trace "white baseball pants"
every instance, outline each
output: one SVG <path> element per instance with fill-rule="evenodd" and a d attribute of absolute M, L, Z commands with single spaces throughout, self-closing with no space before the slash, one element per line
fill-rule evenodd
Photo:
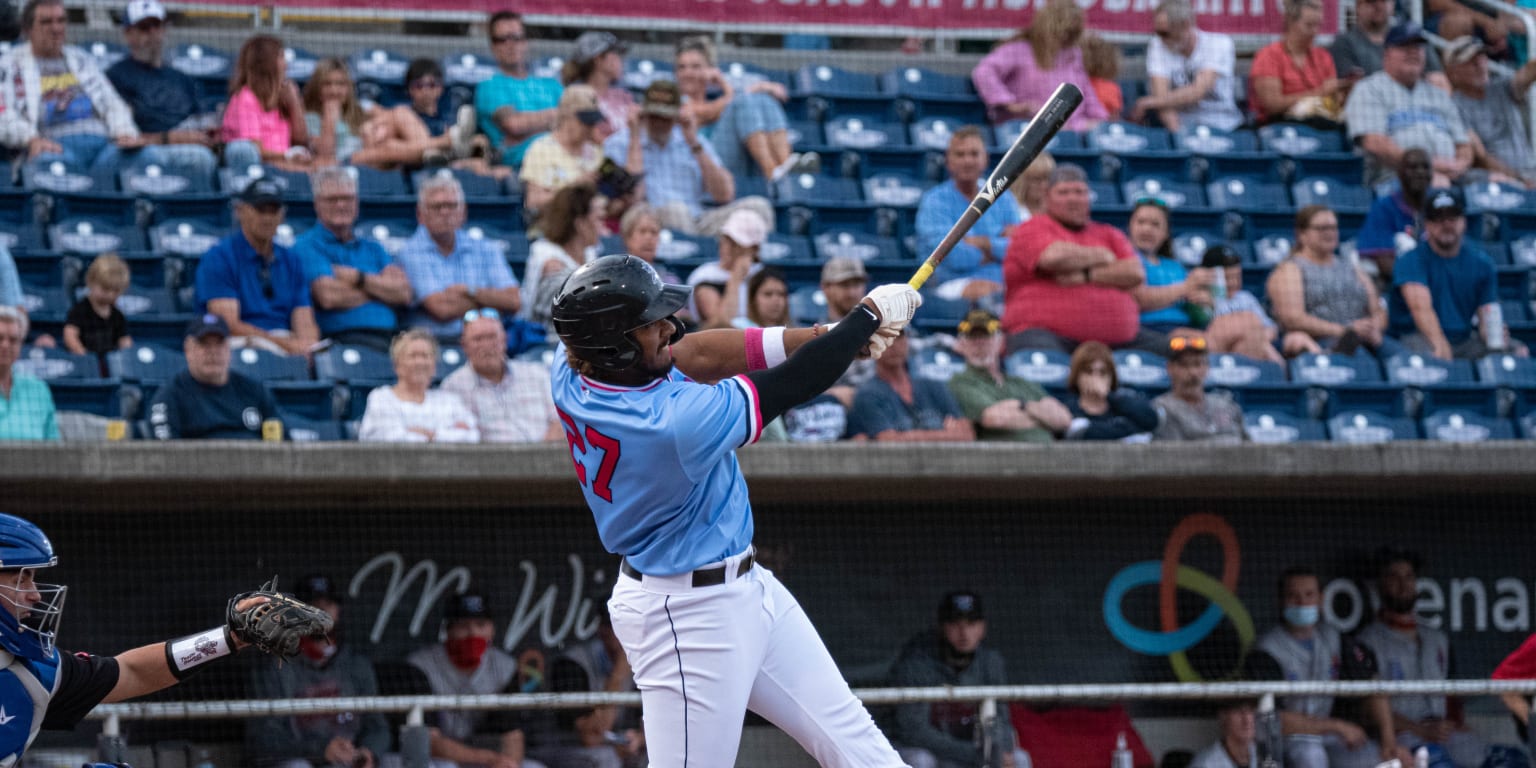
<path fill-rule="evenodd" d="M 727 560 L 725 584 L 693 589 L 690 575 L 637 579 L 620 574 L 609 604 L 612 625 L 629 658 L 642 699 L 647 750 L 652 768 L 730 768 L 736 761 L 745 711 L 749 708 L 788 733 L 825 768 L 885 768 L 905 765 L 859 700 L 852 693 L 809 620 L 792 595 L 765 567 L 757 566 L 735 578 L 738 556 Z"/>

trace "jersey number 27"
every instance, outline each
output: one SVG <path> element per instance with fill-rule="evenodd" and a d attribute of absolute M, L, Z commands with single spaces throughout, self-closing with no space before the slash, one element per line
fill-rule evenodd
<path fill-rule="evenodd" d="M 621 453 L 619 441 L 597 431 L 589 425 L 583 431 L 572 417 L 563 411 L 557 409 L 565 430 L 578 480 L 584 486 L 589 487 L 592 492 L 605 501 L 612 503 L 612 492 L 610 483 Z M 596 476 L 589 481 L 587 469 L 581 458 L 587 453 L 589 444 L 595 450 L 601 451 L 601 458 Z"/>

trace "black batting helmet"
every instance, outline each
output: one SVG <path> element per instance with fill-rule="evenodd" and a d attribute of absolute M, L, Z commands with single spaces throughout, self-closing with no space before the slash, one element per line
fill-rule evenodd
<path fill-rule="evenodd" d="M 631 255 L 621 254 L 601 257 L 580 267 L 569 275 L 553 301 L 552 321 L 556 332 L 564 344 L 579 358 L 601 368 L 620 370 L 633 366 L 639 358 L 640 348 L 628 333 L 664 318 L 668 318 L 686 305 L 691 295 L 691 287 L 664 284 L 648 262 Z M 674 319 L 675 331 L 670 342 L 675 343 L 682 338 L 682 325 Z"/>

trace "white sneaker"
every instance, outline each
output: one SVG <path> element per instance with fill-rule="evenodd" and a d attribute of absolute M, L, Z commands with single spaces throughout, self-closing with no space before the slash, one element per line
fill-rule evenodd
<path fill-rule="evenodd" d="M 474 106 L 465 104 L 461 106 L 457 113 L 455 123 L 449 129 L 453 158 L 466 158 L 472 155 L 473 147 L 473 140 L 477 133 L 476 116 Z"/>
<path fill-rule="evenodd" d="M 815 174 L 821 171 L 821 159 L 818 153 L 812 152 L 805 153 L 791 153 L 786 160 L 773 170 L 770 178 L 775 182 L 791 174 Z"/>

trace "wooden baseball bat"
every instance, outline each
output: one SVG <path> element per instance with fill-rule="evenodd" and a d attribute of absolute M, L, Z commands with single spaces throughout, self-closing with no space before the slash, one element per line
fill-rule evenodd
<path fill-rule="evenodd" d="M 908 282 L 913 289 L 920 289 L 947 255 L 966 235 L 974 224 L 990 207 L 998 196 L 1004 194 L 1058 132 L 1084 99 L 1082 92 L 1073 84 L 1061 83 L 1010 148 L 974 197 L 968 208 Z"/>

